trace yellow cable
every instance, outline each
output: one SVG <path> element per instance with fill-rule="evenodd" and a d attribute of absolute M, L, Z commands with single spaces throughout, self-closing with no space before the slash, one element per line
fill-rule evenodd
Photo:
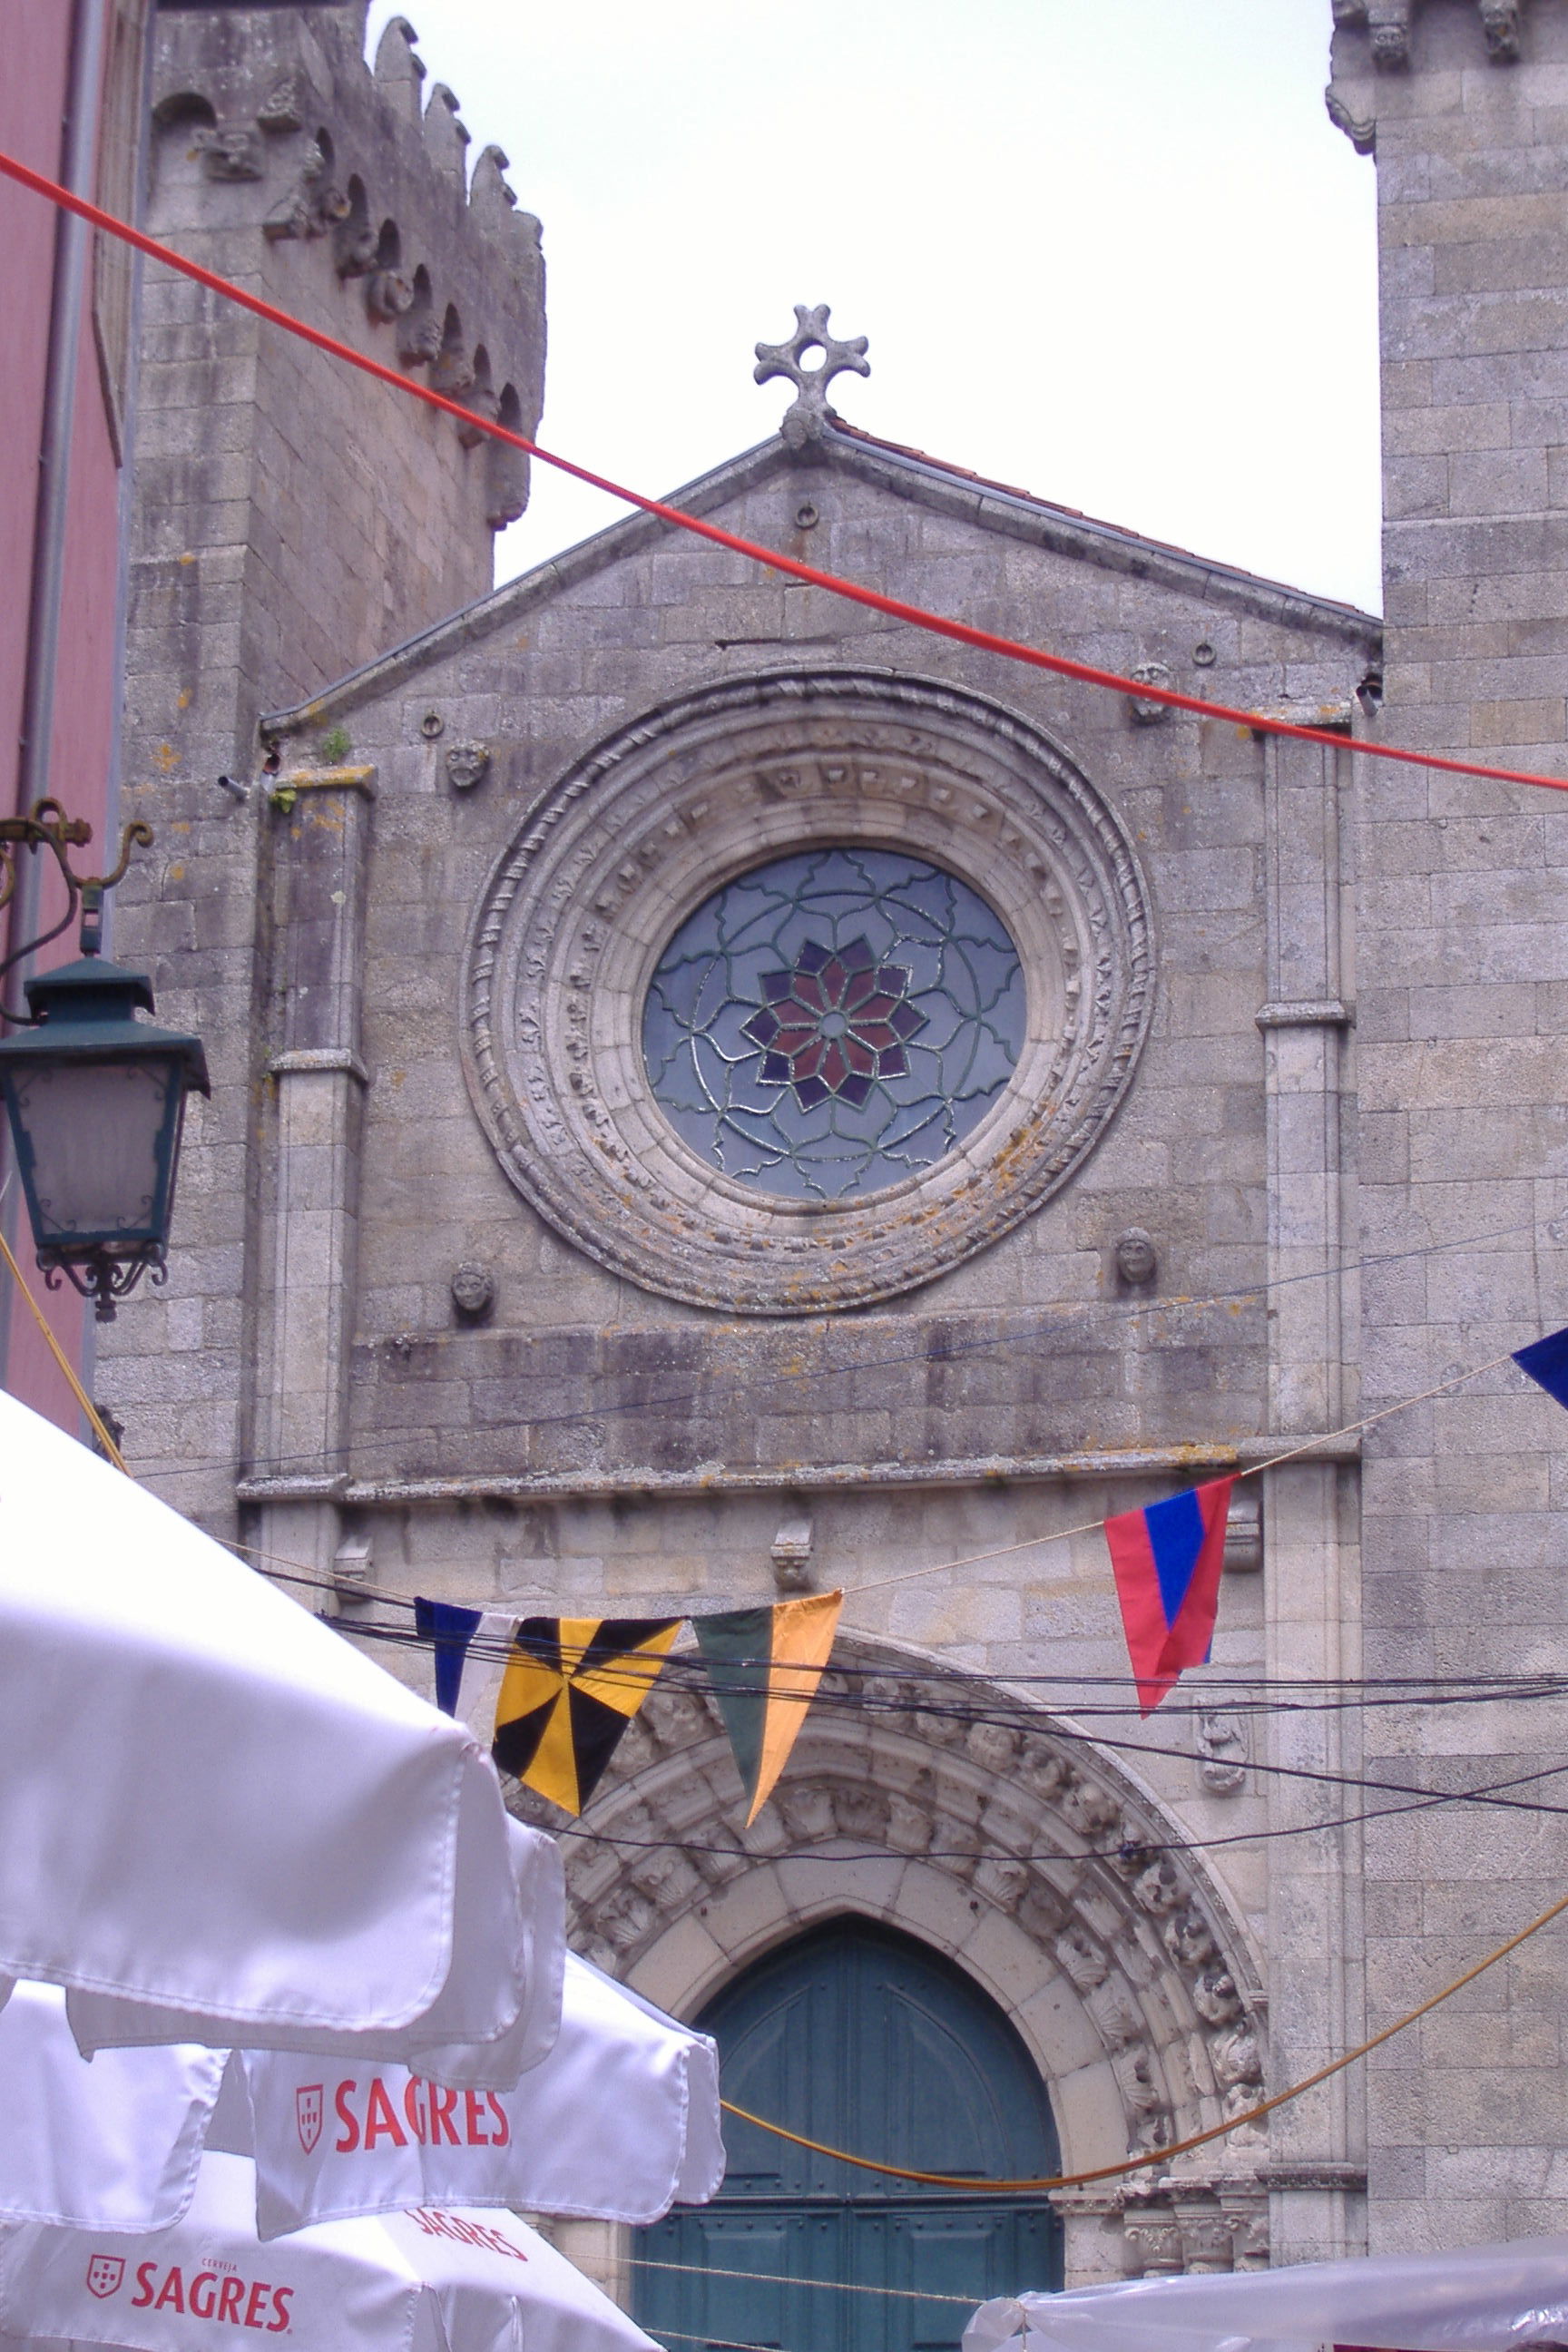
<path fill-rule="evenodd" d="M 1568 1910 L 1566 1894 L 1519 1932 L 1492 1951 L 1451 1983 L 1346 2053 L 1277 2095 L 1221 2123 L 1154 2151 L 1071 2175 L 1016 2179 L 982 2179 L 917 2170 L 867 2158 L 812 2140 L 724 2100 L 720 2103 L 729 2114 L 797 2146 L 852 2166 L 911 2182 L 975 2192 L 1041 2192 L 1079 2187 L 1169 2163 L 1173 2159 L 1264 2117 L 1349 2067 L 1432 2011 Z"/>
<path fill-rule="evenodd" d="M 108 1458 L 124 1475 L 130 1476 L 127 1465 L 27 1285 L 24 1274 L 4 1235 L 0 1230 L 0 1253 L 55 1360 L 95 1433 Z"/>
<path fill-rule="evenodd" d="M 1044 2178 L 981 2180 L 904 2168 L 861 2157 L 813 2140 L 725 2100 L 720 2102 L 727 2113 L 811 2152 L 888 2177 L 971 2192 L 1042 2192 L 1083 2186 L 1162 2165 L 1259 2120 L 1351 2066 L 1434 2011 L 1568 1910 L 1566 1894 L 1528 1925 L 1439 1991 L 1348 2052 L 1300 2081 L 1225 2122 L 1145 2154 L 1079 2173 Z M 131 1475 L 121 1454 L 28 1286 L 2 1231 L 0 1253 L 62 1373 L 113 1465 L 127 1476 Z"/>

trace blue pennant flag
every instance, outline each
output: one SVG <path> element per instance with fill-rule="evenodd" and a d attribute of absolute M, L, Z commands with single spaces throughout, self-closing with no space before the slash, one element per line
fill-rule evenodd
<path fill-rule="evenodd" d="M 458 1711 L 465 1664 L 470 1643 L 481 1622 L 481 1612 L 469 1608 L 416 1597 L 415 1602 L 416 1633 L 422 1637 L 432 1641 L 434 1651 L 437 1706 L 454 1717 Z"/>
<path fill-rule="evenodd" d="M 1524 1372 L 1561 1405 L 1568 1410 L 1568 1326 L 1513 1352 L 1513 1360 Z"/>

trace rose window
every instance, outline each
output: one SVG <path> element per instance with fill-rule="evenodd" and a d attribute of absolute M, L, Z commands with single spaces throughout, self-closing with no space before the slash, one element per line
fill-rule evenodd
<path fill-rule="evenodd" d="M 858 1108 L 867 1101 L 874 1079 L 908 1074 L 907 1042 L 927 1025 L 927 1017 L 909 1003 L 910 967 L 879 964 L 863 937 L 837 954 L 813 940 L 803 949 L 793 971 L 762 976 L 767 1004 L 743 1024 L 743 1034 L 763 1049 L 760 1075 L 763 1084 L 790 1084 L 802 1108 L 810 1110 L 834 1094 Z"/>
<path fill-rule="evenodd" d="M 894 1184 L 945 1158 L 998 1097 L 1016 1066 L 1025 1036 L 1025 986 L 1017 952 L 1001 919 L 973 889 L 936 866 L 893 851 L 829 845 L 773 861 L 723 887 L 682 924 L 658 961 L 643 1008 L 643 1051 L 650 1084 L 661 1108 L 687 1144 L 727 1175 L 786 1198 L 839 1200 Z"/>

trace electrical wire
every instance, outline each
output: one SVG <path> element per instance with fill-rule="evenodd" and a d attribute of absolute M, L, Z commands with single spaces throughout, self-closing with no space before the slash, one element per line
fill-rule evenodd
<path fill-rule="evenodd" d="M 1531 1814 L 1568 1811 L 1568 1807 L 1488 1795 L 1485 1790 L 1444 1793 L 1403 1782 L 1341 1773 L 1310 1766 L 1249 1759 L 1246 1769 L 1262 1778 L 1288 1780 L 1355 1791 L 1412 1798 L 1422 1803 L 1448 1797 Z M 1023 1731 L 1046 1728 L 1033 1708 L 945 1707 L 927 1697 L 902 1703 L 868 1702 L 852 1695 L 823 1694 L 820 1688 L 811 1706 L 878 1719 L 905 1716 L 952 1722 L 965 1727 L 981 1725 Z M 1129 1759 L 1147 1757 L 1188 1763 L 1195 1760 L 1186 1747 L 1079 1730 L 1072 1725 L 1055 1718 L 1048 1725 L 1049 1737 L 1059 1744 L 1079 1746 Z M 408 1647 L 426 1646 L 425 1638 L 401 1628 L 355 1627 L 356 1636 Z M 732 1685 L 735 1695 L 768 1696 L 767 1683 L 761 1680 L 755 1685 Z M 595 1680 L 607 1682 L 616 1679 L 613 1664 L 595 1666 Z M 640 1693 L 647 1687 L 644 1679 L 629 1674 L 624 1679 L 628 1690 Z M 1568 1768 L 1566 1763 L 1521 1779 L 1547 1778 Z M 681 1687 L 706 1688 L 705 1681 L 694 1680 Z M 667 1675 L 675 1660 L 668 1657 L 662 1673 Z M 998 1858 L 1015 1858 L 1005 1849 L 998 1849 Z"/>
<path fill-rule="evenodd" d="M 466 428 L 514 448 L 624 503 L 768 568 L 868 609 L 963 645 L 1122 696 L 1132 696 L 1264 734 L 1312 742 L 1341 751 L 1347 747 L 1342 735 L 1138 680 L 984 631 L 824 571 L 614 481 L 374 359 L 203 267 L 5 152 L 0 152 L 0 173 L 206 289 L 389 387 L 455 418 Z M 1366 756 L 1435 771 L 1556 791 L 1568 790 L 1568 779 L 1502 768 L 1359 738 L 1354 748 Z"/>
<path fill-rule="evenodd" d="M 705 2352 L 784 2352 L 784 2348 L 776 2345 L 759 2345 L 742 2339 L 732 2339 L 708 2334 L 698 2336 L 687 2331 L 675 2330 L 660 2326 L 659 2336 L 678 2342 L 686 2342 L 705 2347 Z M 846 2283 L 824 2282 L 830 2291 Z M 791 2282 L 806 2286 L 817 2284 L 816 2281 Z M 700 2270 L 701 2266 L 683 2266 Z"/>
<path fill-rule="evenodd" d="M 621 486 L 417 383 L 210 272 L 2 152 L 0 172 L 196 282 L 364 373 L 650 515 L 853 603 L 973 647 L 1122 695 L 1134 694 L 1200 716 L 1218 719 L 1251 730 L 1342 749 L 1340 736 L 1130 678 L 993 635 L 819 570 Z M 1567 1895 L 1450 1985 L 1324 2068 L 1236 2117 L 1152 2153 L 1078 2174 L 983 2185 L 971 2179 L 892 2166 L 826 2147 L 725 2102 L 727 2111 L 795 2145 L 881 2175 L 964 2191 L 1041 2191 L 1091 2184 L 1169 2161 L 1265 2116 L 1360 2060 L 1449 1999 L 1568 1909 Z M 1447 772 L 1553 790 L 1568 790 L 1568 781 L 1365 740 L 1356 746 L 1363 754 Z M 113 1460 L 120 1457 L 75 1378 L 71 1381 Z M 1460 1383 L 1448 1381 L 1408 1402 L 1426 1402 Z M 1509 1360 L 1506 1354 L 1464 1378 Z M 15 1259 L 5 1254 L 26 1297 Z M 910 1574 L 936 1572 L 945 1562 Z M 1352 1427 L 1368 1427 L 1383 1412 Z"/>
<path fill-rule="evenodd" d="M 1006 1847 L 923 1848 L 905 1858 L 921 1863 L 949 1861 L 977 1863 L 988 1860 L 1030 1864 L 1104 1862 L 1125 1866 L 1130 1859 L 1143 1861 L 1315 1834 L 1452 1805 L 1481 1801 L 1496 1791 L 1532 1784 L 1568 1771 L 1568 1762 L 1470 1789 L 1432 1792 L 1405 1803 L 1378 1807 L 1319 1821 L 1161 1842 L 1138 1839 L 1110 1849 L 1090 1847 L 1075 1853 L 1058 1848 L 1037 1853 Z M 706 1843 L 682 1837 L 677 1840 L 638 1840 L 572 1823 L 556 1828 L 552 1834 L 633 1851 L 696 1853 L 749 1862 L 770 1858 L 739 1846 Z M 888 1847 L 843 1853 L 810 1849 L 811 1863 L 854 1866 L 888 1860 Z M 1568 1814 L 1568 1806 L 1542 1803 L 1518 1808 L 1534 1813 Z"/>
<path fill-rule="evenodd" d="M 948 1573 L 1096 1532 L 1106 1524 L 1102 1514 L 1088 1521 L 1020 1539 L 953 1559 L 941 1559 L 844 1589 L 844 1601 L 850 1606 L 864 1595 L 903 1584 L 932 1574 Z M 1445 1395 L 1514 1360 L 1512 1351 L 1507 1351 L 1416 1394 L 1392 1402 L 1327 1435 L 1331 1440 L 1355 1435 L 1399 1413 Z M 1236 1481 L 1264 1475 L 1321 1447 L 1325 1435 L 1319 1433 L 1228 1475 Z M 327 1590 L 338 1590 L 327 1580 L 317 1578 L 300 1563 L 288 1561 L 261 1549 L 233 1540 L 230 1548 L 262 1565 L 300 1571 L 280 1580 L 319 1584 Z M 361 1588 L 363 1597 L 411 1607 L 410 1598 L 367 1587 Z M 364 1629 L 368 1638 L 395 1638 L 389 1631 Z"/>
<path fill-rule="evenodd" d="M 790 2143 L 852 2167 L 914 2183 L 973 2193 L 1040 2193 L 1090 2185 L 1173 2162 L 1176 2158 L 1259 2121 L 1355 2064 L 1438 2008 L 1568 1911 L 1568 1894 L 1563 1895 L 1525 1927 L 1444 1988 L 1332 2061 L 1283 2090 L 1215 2126 L 1186 2136 L 1158 2149 L 1091 2169 L 1046 2178 L 980 2180 L 889 2164 L 822 2144 L 722 2099 L 720 2104 L 727 2113 Z"/>
<path fill-rule="evenodd" d="M 776 2284 L 805 2288 L 823 2287 L 830 2291 L 875 2295 L 889 2295 L 908 2300 L 951 2304 L 973 2310 L 978 2298 L 921 2290 L 861 2283 L 793 2277 L 787 2274 L 729 2268 L 709 2263 L 691 2264 L 655 2259 L 637 2252 L 634 2257 L 636 2268 L 741 2280 L 757 2284 Z M 696 2340 L 710 2343 L 723 2339 L 704 2338 Z"/>
<path fill-rule="evenodd" d="M 0 1254 L 17 1288 L 29 1309 L 53 1359 L 90 1425 L 105 1454 L 115 1468 L 127 1477 L 131 1475 L 120 1451 L 29 1286 L 4 1234 L 0 1231 Z"/>
<path fill-rule="evenodd" d="M 1331 1280 L 1540 1232 L 1541 1220 L 1528 1219 L 1510 1226 L 1457 1239 L 1352 1258 L 1223 1293 L 1165 1296 L 1156 1299 L 1087 1299 L 1058 1302 L 1048 1317 L 1015 1334 L 990 1334 L 955 1342 L 945 1338 L 940 1355 L 925 1345 L 892 1353 L 858 1357 L 841 1364 L 761 1373 L 725 1381 L 721 1393 L 727 1398 L 752 1394 L 788 1383 L 810 1381 L 815 1390 L 830 1381 L 911 1365 L 945 1367 L 1023 1348 L 1034 1349 L 1069 1333 L 1086 1314 L 1108 1320 L 1151 1318 L 1260 1303 L 1300 1283 Z M 710 1402 L 700 1391 L 689 1390 L 684 1394 L 606 1400 L 596 1405 L 525 1416 L 530 1432 L 630 1417 L 644 1412 L 693 1412 Z M 318 1465 L 353 1454 L 358 1461 L 381 1450 L 406 1447 L 406 1432 L 355 1439 L 296 1455 L 269 1455 L 269 1475 L 285 1470 L 292 1461 Z M 148 1475 L 200 1467 L 178 1458 L 142 1465 Z M 1213 1448 L 1217 1457 L 1229 1455 L 1222 1440 Z M 848 1327 L 836 1325 L 836 1336 L 848 1336 Z"/>

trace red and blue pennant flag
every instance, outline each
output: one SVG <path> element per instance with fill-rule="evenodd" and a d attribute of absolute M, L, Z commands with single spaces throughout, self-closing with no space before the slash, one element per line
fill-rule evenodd
<path fill-rule="evenodd" d="M 1234 1477 L 1205 1484 L 1143 1508 L 1106 1518 L 1104 1525 L 1130 1657 L 1143 1716 L 1154 1710 L 1184 1668 L 1207 1662 L 1216 1615 L 1229 1502 Z"/>
<path fill-rule="evenodd" d="M 1568 1328 L 1563 1328 L 1514 1352 L 1512 1360 L 1559 1404 L 1568 1408 Z"/>

